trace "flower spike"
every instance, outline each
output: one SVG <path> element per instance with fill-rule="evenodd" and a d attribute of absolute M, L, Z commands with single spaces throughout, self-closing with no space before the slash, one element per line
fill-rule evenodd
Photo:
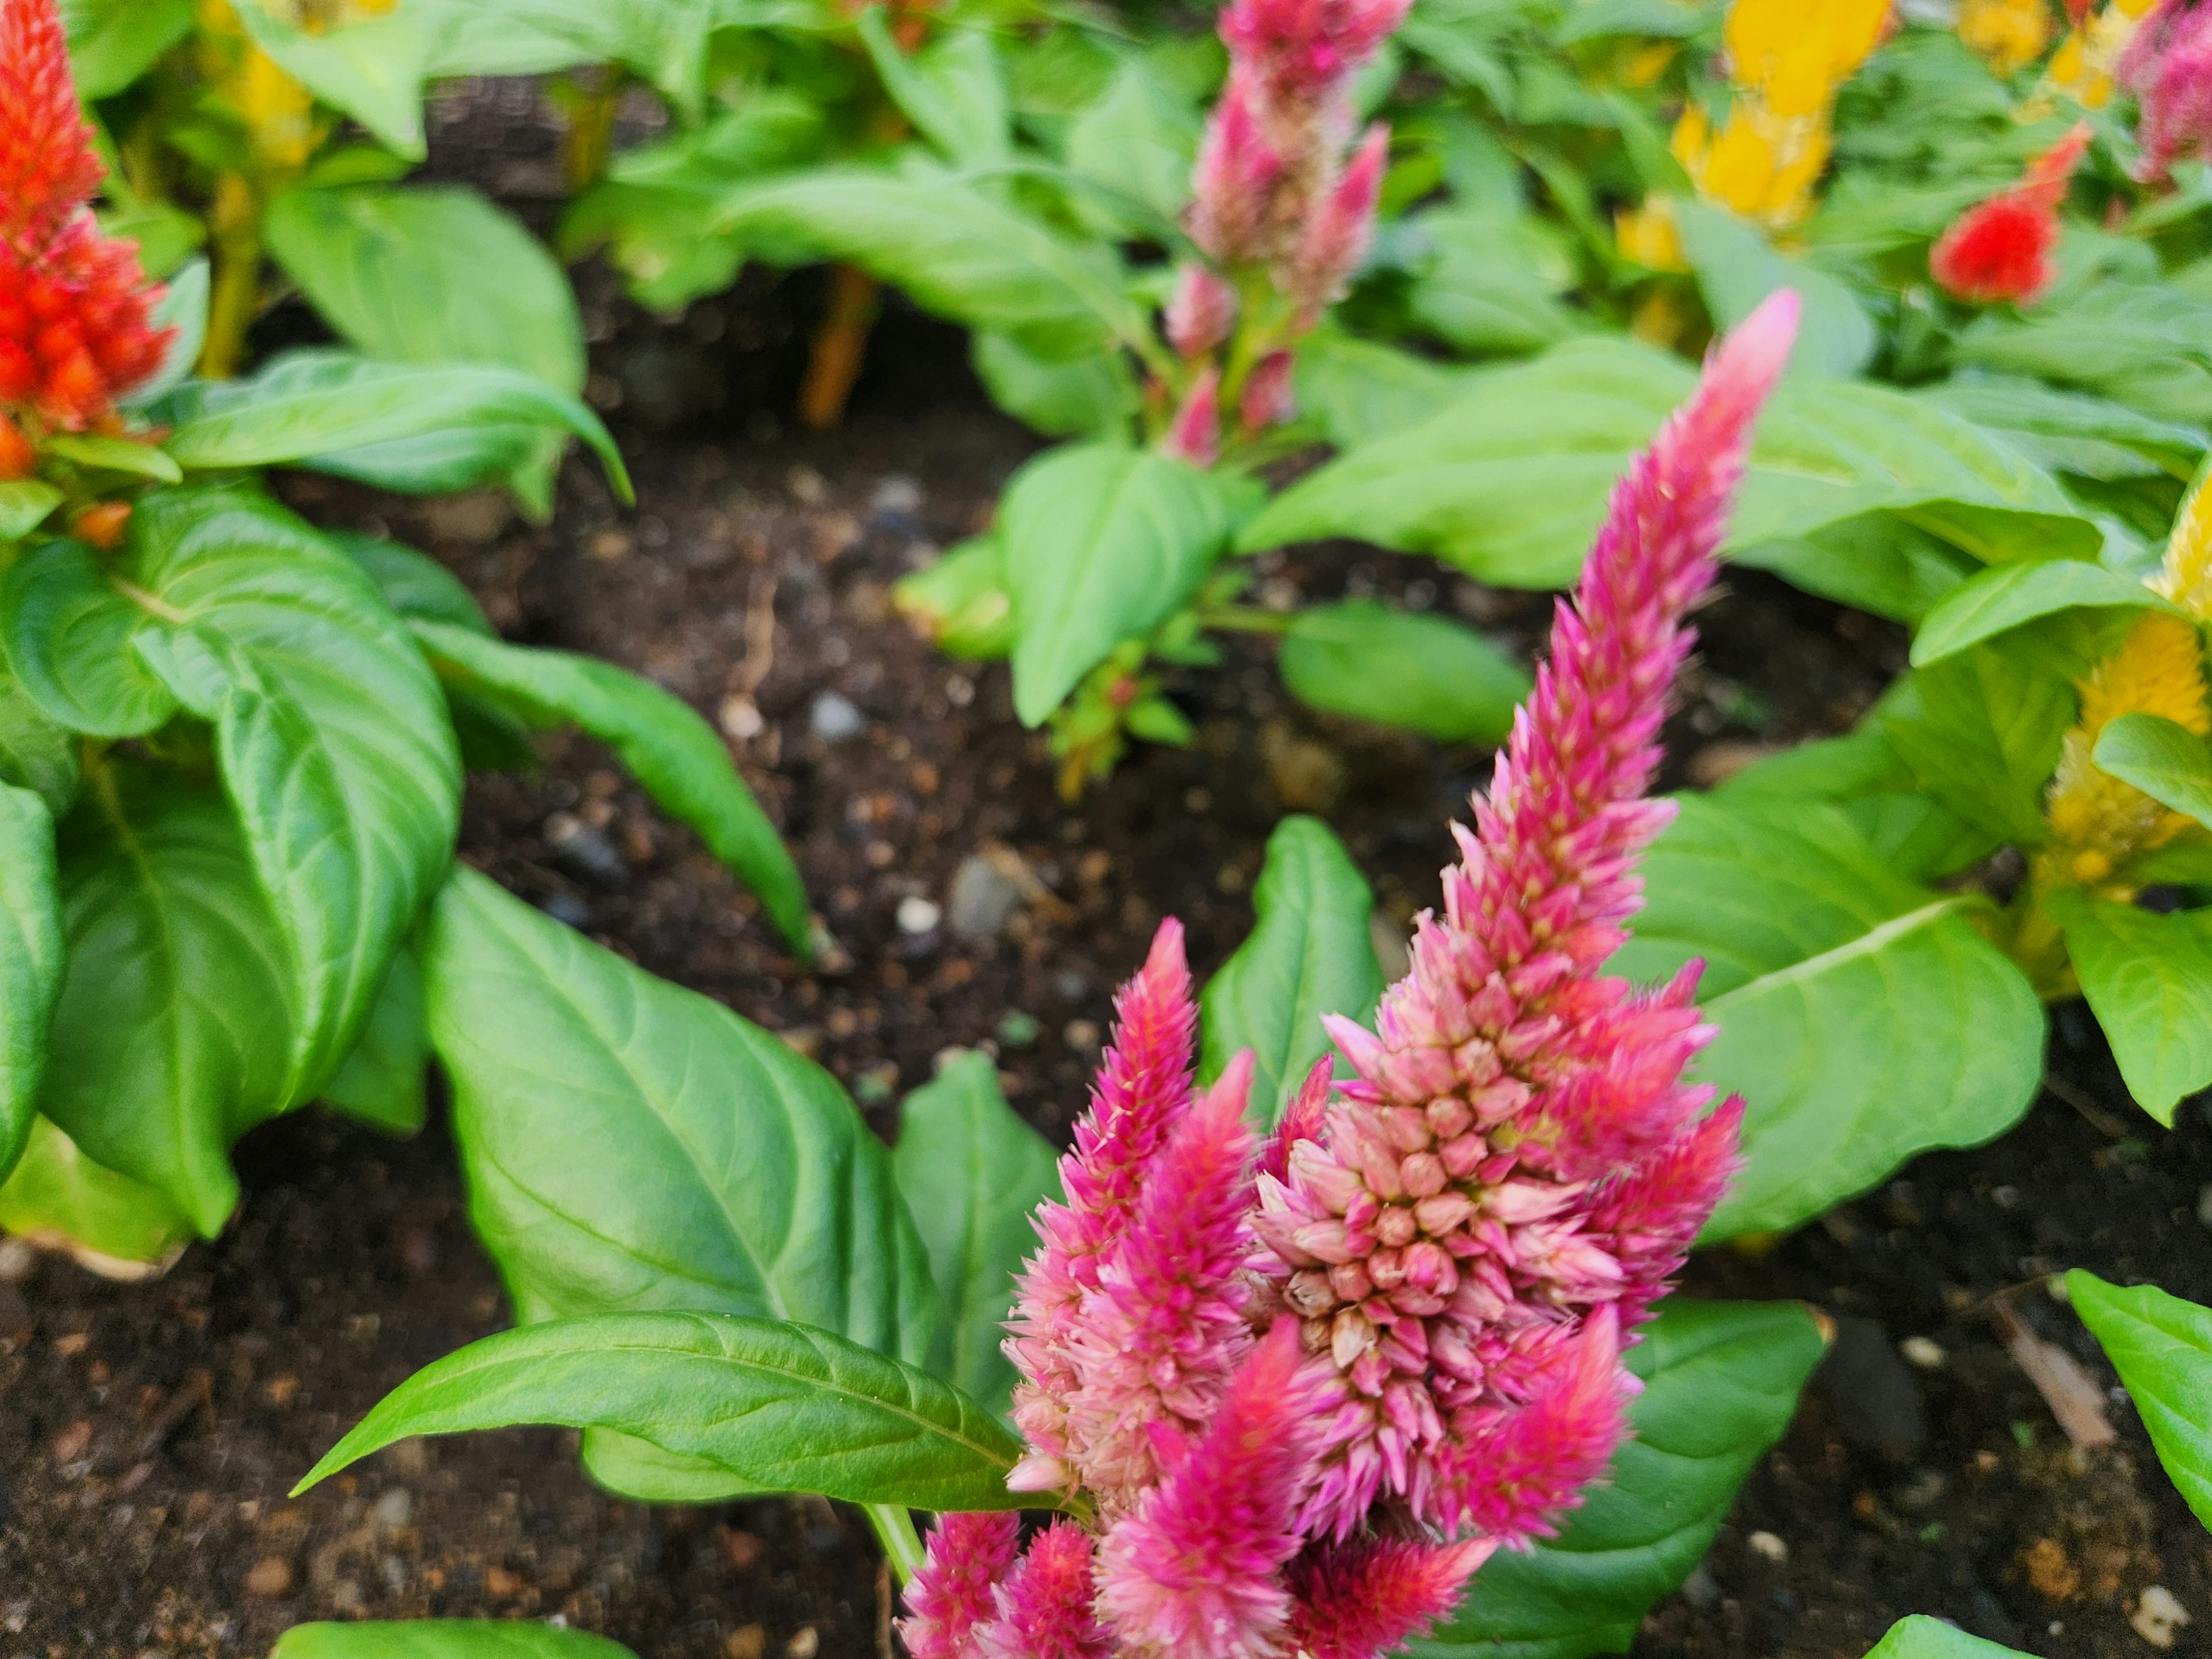
<path fill-rule="evenodd" d="M 2138 175 L 2146 179 L 2163 179 L 2174 159 L 2212 154 L 2212 8 L 2200 0 L 2164 0 L 2135 30 L 2114 68 L 2114 80 L 2139 98 L 2141 160 Z"/>
<path fill-rule="evenodd" d="M 1057 1522 L 1037 1536 L 996 1594 L 996 1616 L 975 1630 L 975 1652 L 980 1659 L 1114 1659 L 1115 1645 L 1094 1608 L 1093 1542 L 1075 1522 Z"/>
<path fill-rule="evenodd" d="M 2020 184 L 1969 209 L 1943 233 L 1930 252 L 1929 270 L 1941 287 L 1957 298 L 1981 305 L 2008 301 L 2025 307 L 2039 298 L 2057 276 L 2051 256 L 2061 233 L 2057 210 L 2092 135 L 2084 122 L 2028 167 Z"/>
<path fill-rule="evenodd" d="M 974 1638 L 975 1628 L 996 1614 L 993 1588 L 1013 1566 L 1018 1539 L 1018 1518 L 1011 1513 L 951 1513 L 945 1515 L 931 1534 L 922 1563 L 905 1592 L 909 1614 L 898 1626 L 910 1659 L 975 1659 L 979 1651 Z"/>
<path fill-rule="evenodd" d="M 1320 1547 L 1292 1565 L 1291 1581 L 1297 1603 L 1289 1647 L 1309 1659 L 1381 1659 L 1449 1613 L 1463 1585 L 1498 1547 L 1485 1538 L 1443 1546 L 1408 1540 L 1364 1540 L 1351 1545 Z"/>
<path fill-rule="evenodd" d="M 100 186 L 104 171 L 92 148 L 92 130 L 79 109 L 56 0 L 0 0 L 0 239 L 27 258 L 46 246 Z"/>

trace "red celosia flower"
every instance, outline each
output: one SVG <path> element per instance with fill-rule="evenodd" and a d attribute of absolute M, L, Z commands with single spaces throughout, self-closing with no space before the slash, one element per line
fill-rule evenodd
<path fill-rule="evenodd" d="M 2138 97 L 2140 110 L 2141 178 L 2154 179 L 2164 177 L 2172 161 L 2179 156 L 2212 155 L 2212 6 L 2203 0 L 2166 0 L 2137 27 L 2115 69 L 2115 80 Z"/>
<path fill-rule="evenodd" d="M 115 398 L 158 368 L 173 332 L 152 328 L 149 313 L 160 290 L 149 288 L 133 244 L 101 236 L 84 204 L 103 176 L 77 109 L 55 0 L 0 0 L 0 404 L 29 410 L 51 425 L 80 431 L 110 416 Z"/>
<path fill-rule="evenodd" d="M 1464 1583 L 1498 1547 L 1488 1538 L 1441 1546 L 1416 1540 L 1366 1539 L 1346 1545 L 1324 1546 L 1301 1559 L 1292 1570 L 1291 1585 L 1296 1605 L 1289 1648 L 1307 1659 L 1370 1659 L 1419 1635 L 1451 1609 Z"/>
<path fill-rule="evenodd" d="M 35 469 L 37 456 L 35 449 L 16 425 L 3 415 L 0 415 L 0 482 L 20 480 L 30 477 Z"/>
<path fill-rule="evenodd" d="M 1948 228 L 1930 252 L 1930 271 L 1938 283 L 1954 297 L 1978 305 L 2005 301 L 2029 305 L 2046 289 L 2057 273 L 2051 256 L 2061 233 L 2057 213 L 2073 172 L 2089 142 L 2089 128 L 2083 123 L 2028 167 L 2020 184 L 1971 208 Z"/>

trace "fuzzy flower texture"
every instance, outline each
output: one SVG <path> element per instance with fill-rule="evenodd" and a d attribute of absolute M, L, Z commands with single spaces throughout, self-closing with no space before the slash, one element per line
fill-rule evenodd
<path fill-rule="evenodd" d="M 2071 178 L 2090 142 L 2091 130 L 2086 122 L 2078 124 L 2051 149 L 2029 163 L 2019 184 L 1975 205 L 1953 223 L 1930 250 L 1930 272 L 1944 290 L 1960 300 L 1984 305 L 2007 301 L 2024 307 L 2034 303 L 2057 276 L 2052 255 L 2062 233 L 2058 215 Z"/>
<path fill-rule="evenodd" d="M 80 431 L 108 422 L 117 398 L 159 368 L 171 334 L 151 325 L 151 309 L 160 290 L 149 289 L 133 243 L 104 237 L 85 205 L 104 176 L 75 94 L 56 0 L 0 0 L 0 408 L 64 431 Z M 0 477 L 20 476 L 29 446 L 0 415 Z"/>
<path fill-rule="evenodd" d="M 1465 1581 L 1495 1549 L 1546 1534 L 1618 1447 L 1632 1381 L 1620 1357 L 1733 1173 L 1740 1109 L 1680 1078 L 1708 1034 L 1692 1006 L 1697 969 L 1646 990 L 1602 974 L 1640 900 L 1635 860 L 1670 814 L 1648 798 L 1670 684 L 1693 639 L 1683 618 L 1707 588 L 1756 416 L 1789 357 L 1799 309 L 1787 293 L 1771 301 L 1717 350 L 1697 391 L 1620 483 L 1576 597 L 1557 614 L 1549 655 L 1445 882 L 1444 915 L 1419 922 L 1411 973 L 1385 997 L 1374 1033 L 1341 1019 L 1329 1029 L 1358 1077 L 1334 1085 L 1324 1060 L 1268 1136 L 1248 1127 L 1249 1054 L 1203 1090 L 1192 1079 L 1196 1014 L 1178 926 L 1169 921 L 1117 1005 L 1117 1030 L 1024 1274 L 1007 1347 L 1020 1372 L 1014 1416 L 1030 1446 L 1009 1486 L 1051 1495 L 1066 1512 L 1026 1541 L 1011 1516 L 945 1516 L 914 1580 L 902 1632 L 915 1659 L 1373 1659 L 1448 1613 Z"/>

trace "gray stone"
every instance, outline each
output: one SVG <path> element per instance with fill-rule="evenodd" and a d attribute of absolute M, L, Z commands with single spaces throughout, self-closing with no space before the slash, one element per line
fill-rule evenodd
<path fill-rule="evenodd" d="M 948 893 L 948 921 L 952 934 L 965 940 L 980 940 L 995 937 L 1003 932 L 1023 905 L 1022 886 L 989 855 L 972 854 L 957 867 Z"/>
<path fill-rule="evenodd" d="M 842 744 L 861 735 L 866 731 L 866 718 L 851 701 L 836 691 L 826 691 L 817 696 L 810 708 L 810 726 L 814 734 L 830 744 Z"/>

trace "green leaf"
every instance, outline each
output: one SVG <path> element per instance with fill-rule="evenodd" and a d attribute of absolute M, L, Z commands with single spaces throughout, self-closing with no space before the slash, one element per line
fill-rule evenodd
<path fill-rule="evenodd" d="M 466 1620 L 427 1620 L 399 1622 L 311 1623 L 293 1627 L 279 1638 L 270 1659 L 635 1659 L 629 1650 L 598 1635 L 535 1623 Z"/>
<path fill-rule="evenodd" d="M 347 1115 L 396 1135 L 409 1136 L 420 1131 L 427 1119 L 426 1083 L 429 1048 L 422 970 L 414 950 L 403 948 L 394 956 L 381 990 L 355 1047 L 320 1094 L 326 1105 Z"/>
<path fill-rule="evenodd" d="M 1626 1363 L 1645 1384 L 1628 1409 L 1632 1432 L 1582 1507 L 1571 1512 L 1559 1535 L 1524 1552 L 1500 1551 L 1479 1572 L 1449 1623 L 1406 1650 L 1418 1659 L 1566 1659 L 1626 1650 L 1644 1613 L 1680 1584 L 1704 1557 L 1747 1474 L 1790 1423 L 1801 1389 L 1825 1352 L 1812 1318 L 1799 1304 L 1702 1303 L 1668 1297 Z"/>
<path fill-rule="evenodd" d="M 809 951 L 811 915 L 802 879 L 782 842 L 738 774 L 722 739 L 689 705 L 659 688 L 609 663 L 571 653 L 515 647 L 448 623 L 421 621 L 412 626 L 445 676 L 511 707 L 540 725 L 574 724 L 610 746 L 663 808 L 696 831 L 708 848 L 759 896 L 770 918 L 795 953 L 804 957 Z"/>
<path fill-rule="evenodd" d="M 161 296 L 152 309 L 149 320 L 153 326 L 174 330 L 159 368 L 118 400 L 124 408 L 138 409 L 167 394 L 188 377 L 204 347 L 211 290 L 211 270 L 207 258 L 194 257 L 167 277 Z"/>
<path fill-rule="evenodd" d="M 256 46 L 322 100 L 351 116 L 390 148 L 413 160 L 425 155 L 422 94 L 438 28 L 434 16 L 422 4 L 402 4 L 384 14 L 313 32 L 257 4 L 240 9 L 237 19 Z"/>
<path fill-rule="evenodd" d="M 2019 1651 L 1967 1633 L 1941 1620 L 1926 1615 L 1912 1615 L 1896 1623 L 1865 1659 L 2027 1659 Z"/>
<path fill-rule="evenodd" d="M 2157 914 L 2132 906 L 2094 899 L 2075 890 L 2060 890 L 2047 904 L 2063 932 L 2068 954 L 2086 998 L 2104 1030 L 2130 1095 L 2160 1123 L 2172 1128 L 2178 1101 L 2212 1085 L 2212 942 L 2201 915 Z"/>
<path fill-rule="evenodd" d="M 1405 552 L 1431 553 L 1486 580 L 1533 586 L 1570 583 L 1601 520 L 1610 487 L 1693 384 L 1690 370 L 1677 360 L 1618 339 L 1571 341 L 1530 363 L 1473 374 L 1459 400 L 1420 423 L 1362 445 L 1291 487 L 1245 526 L 1238 545 L 1249 552 L 1294 542 L 1346 535 Z M 2051 478 L 2009 447 L 1929 402 L 1883 386 L 1802 379 L 1779 388 L 1761 422 L 1747 479 L 1724 547 L 1729 552 L 1810 534 L 1875 511 L 1896 511 L 1987 562 L 2020 556 L 2094 556 L 2101 538 Z"/>
<path fill-rule="evenodd" d="M 1009 113 L 1004 73 L 990 34 L 979 28 L 957 27 L 939 32 L 910 57 L 893 40 L 881 4 L 870 4 L 854 18 L 855 27 L 888 96 L 946 161 L 957 164 L 984 164 L 1004 159 L 1008 151 Z"/>
<path fill-rule="evenodd" d="M 1008 1492 L 1004 1482 L 1022 1448 L 985 1408 L 928 1373 L 820 1329 L 763 1318 L 688 1313 L 624 1313 L 559 1321 L 491 1336 L 426 1367 L 387 1396 L 295 1489 L 296 1494 L 374 1451 L 408 1437 L 532 1424 L 611 1428 L 722 1469 L 752 1490 L 816 1492 L 837 1499 L 940 1510 L 1011 1510 L 1036 1501 Z"/>
<path fill-rule="evenodd" d="M 897 1198 L 889 1157 L 829 1074 L 715 1003 L 651 976 L 462 869 L 434 906 L 425 953 L 432 1041 L 451 1082 L 454 1125 L 471 1188 L 472 1217 L 525 1321 L 618 1310 L 686 1310 L 766 1315 L 820 1327 L 915 1364 L 926 1362 L 935 1338 L 938 1305 L 922 1245 Z"/>
<path fill-rule="evenodd" d="M 1125 640 L 1146 635 L 1176 612 L 1195 594 L 1235 528 L 1238 501 L 1231 486 L 1217 476 L 1152 451 L 1089 444 L 1055 449 L 1026 465 L 1010 483 L 1000 501 L 999 531 L 1012 606 L 1014 706 L 1024 725 L 1038 726 L 1090 671 Z"/>
<path fill-rule="evenodd" d="M 1948 592 L 1928 613 L 1912 642 L 1911 660 L 1916 667 L 1938 661 L 1977 643 L 2049 614 L 2076 607 L 2154 609 L 2179 616 L 2187 615 L 2139 581 L 2094 564 L 2068 559 L 2015 562 L 1984 570 Z"/>
<path fill-rule="evenodd" d="M 21 689 L 0 657 L 0 782 L 32 791 L 42 799 L 50 814 L 57 817 L 66 811 L 75 798 L 81 774 L 76 735 L 52 720 Z"/>
<path fill-rule="evenodd" d="M 445 566 L 414 548 L 391 540 L 339 532 L 325 532 L 325 539 L 353 558 L 368 574 L 388 607 L 405 622 L 436 622 L 488 637 L 495 637 L 495 630 L 466 587 Z"/>
<path fill-rule="evenodd" d="M 422 654 L 359 566 L 280 507 L 241 488 L 168 492 L 144 499 L 133 514 L 121 568 L 144 620 L 132 644 L 189 709 L 214 723 L 221 772 L 295 963 L 296 1041 L 291 1101 L 317 1093 L 357 1041 L 401 940 L 450 862 L 458 830 L 461 769 L 441 692 Z"/>
<path fill-rule="evenodd" d="M 2101 730 L 2092 754 L 2096 768 L 2136 787 L 2160 804 L 2212 827 L 2212 760 L 2204 740 L 2164 716 L 2137 711 L 2117 716 Z"/>
<path fill-rule="evenodd" d="M 2049 386 L 2038 380 L 2007 376 L 1984 376 L 1931 386 L 1923 395 L 1989 430 L 2000 432 L 2045 469 L 2103 480 L 2164 475 L 2186 480 L 2206 450 L 2207 436 L 2203 428 L 2150 418 L 2113 401 Z"/>
<path fill-rule="evenodd" d="M 40 796 L 24 789 L 0 783 L 0 1181 L 13 1169 L 30 1134 L 45 1066 L 49 1024 L 63 972 L 63 939 L 57 898 L 52 819 Z"/>
<path fill-rule="evenodd" d="M 1172 222 L 1190 199 L 1191 173 L 1201 124 L 1196 111 L 1176 98 L 1160 76 L 1139 60 L 1123 63 L 1103 94 L 1076 117 L 1067 131 L 1065 157 L 1071 170 L 1097 181 L 1159 218 Z"/>
<path fill-rule="evenodd" d="M 999 1415 L 1006 1413 L 1016 1374 L 1001 1349 L 1018 1268 L 1038 1245 L 1032 1219 L 1042 1200 L 1060 1198 L 1056 1156 L 1050 1145 L 1012 1112 L 1000 1091 L 994 1063 L 985 1054 L 966 1050 L 944 1064 L 933 1080 L 905 1097 L 893 1162 L 897 1185 L 925 1246 L 945 1314 L 930 1368 Z"/>
<path fill-rule="evenodd" d="M 165 774 L 112 757 L 88 780 L 84 796 L 59 830 L 59 879 L 67 964 L 52 1025 L 40 1109 L 94 1162 L 162 1193 L 205 1237 L 220 1232 L 238 1198 L 227 1152 L 241 1133 L 287 1106 L 296 1015 L 290 957 L 235 818 L 219 793 L 182 788 Z"/>
<path fill-rule="evenodd" d="M 1558 231 L 1518 208 L 1451 207 L 1412 215 L 1407 226 L 1433 250 L 1407 291 L 1411 315 L 1425 330 L 1465 353 L 1521 355 L 1540 350 L 1580 331 L 1581 324 L 1560 297 L 1577 279 L 1574 257 Z"/>
<path fill-rule="evenodd" d="M 2163 1468 L 2199 1521 L 2212 1528 L 2212 1310 L 2170 1295 L 2149 1285 L 2120 1289 L 2078 1267 L 2065 1276 L 2072 1304 L 2111 1359 L 2148 1431 Z"/>
<path fill-rule="evenodd" d="M 1110 352 L 1073 360 L 1048 362 L 1030 355 L 1014 337 L 978 331 L 970 340 L 970 362 L 994 403 L 1036 430 L 1050 436 L 1110 437 L 1126 434 L 1139 402 L 1137 388 L 1123 355 Z"/>
<path fill-rule="evenodd" d="M 850 263 L 903 289 L 921 308 L 970 327 L 1008 334 L 1040 358 L 1062 361 L 1103 351 L 1115 342 L 1149 338 L 1145 317 L 1127 292 L 1126 276 L 1109 248 L 1073 241 L 962 178 L 923 166 L 896 173 L 851 166 L 799 171 L 734 187 L 704 229 L 738 234 L 757 246 L 772 241 L 799 255 Z"/>
<path fill-rule="evenodd" d="M 59 489 L 40 479 L 0 481 L 0 542 L 12 541 L 25 536 L 42 523 L 64 497 Z"/>
<path fill-rule="evenodd" d="M 1332 832 L 1316 818 L 1291 815 L 1272 831 L 1254 896 L 1255 927 L 1203 989 L 1203 1077 L 1216 1078 L 1239 1050 L 1249 1048 L 1255 1056 L 1252 1115 L 1272 1126 L 1316 1062 L 1332 1048 L 1321 1017 L 1338 1013 L 1364 1024 L 1370 1019 L 1384 985 L 1370 931 L 1372 891 Z"/>
<path fill-rule="evenodd" d="M 1297 406 L 1318 421 L 1327 441 L 1341 450 L 1416 424 L 1443 404 L 1457 399 L 1468 372 L 1382 343 L 1324 329 L 1308 337 L 1297 351 L 1294 372 Z"/>
<path fill-rule="evenodd" d="M 520 450 L 477 442 L 487 429 L 509 434 L 526 448 L 541 430 L 565 431 L 583 438 L 604 464 L 617 495 L 626 503 L 633 498 L 618 451 L 599 418 L 579 400 L 521 371 L 489 364 L 419 365 L 378 362 L 334 350 L 297 351 L 271 362 L 251 379 L 232 382 L 189 382 L 158 407 L 175 428 L 164 446 L 179 464 L 190 469 L 222 469 L 295 463 L 344 475 L 394 478 L 394 489 L 428 481 L 445 489 L 496 474 Z M 375 452 L 404 441 L 458 442 L 463 461 L 453 464 L 450 451 L 416 450 L 416 455 L 443 456 L 450 470 L 376 469 Z M 369 464 L 355 465 L 362 451 L 372 453 Z"/>
<path fill-rule="evenodd" d="M 1717 329 L 1730 329 L 1741 324 L 1775 290 L 1787 287 L 1797 292 L 1802 306 L 1802 323 L 1790 362 L 1793 369 L 1820 376 L 1849 377 L 1863 371 L 1879 343 L 1875 325 L 1850 289 L 1834 276 L 1778 251 L 1759 229 L 1724 210 L 1686 199 L 1672 204 L 1684 250 Z"/>
<path fill-rule="evenodd" d="M 1799 744 L 1759 761 L 1718 787 L 1714 793 L 1723 799 L 1759 794 L 1784 803 L 1795 799 L 1834 803 L 1892 872 L 1923 882 L 1953 874 L 1994 852 L 1996 842 L 1921 791 L 1912 772 L 1881 732 L 1878 714 L 1846 736 Z"/>
<path fill-rule="evenodd" d="M 1014 638 L 1001 543 L 996 527 L 947 550 L 933 563 L 902 579 L 893 589 L 896 606 L 944 653 L 963 661 L 1001 659 L 1011 653 Z"/>
<path fill-rule="evenodd" d="M 130 86 L 192 28 L 195 0 L 64 0 L 60 7 L 77 94 L 88 105 L 112 96 Z"/>
<path fill-rule="evenodd" d="M 0 1185 L 0 1231 L 43 1243 L 64 1244 L 81 1256 L 89 1252 L 100 1269 L 112 1277 L 149 1276 L 174 1258 L 193 1235 L 192 1223 L 160 1191 L 94 1162 L 45 1116 L 34 1118 L 29 1138 L 12 1175 Z"/>
<path fill-rule="evenodd" d="M 1735 563 L 1773 572 L 1802 590 L 1911 625 L 1917 625 L 1938 603 L 1984 567 L 1949 543 L 1888 513 L 1876 513 L 1818 528 L 1804 537 L 1769 540 L 1736 552 Z"/>
<path fill-rule="evenodd" d="M 1791 1228 L 1875 1183 L 1928 1147 L 1976 1146 L 2012 1126 L 2032 1103 L 2042 1066 L 2045 1024 L 2040 1004 L 2022 974 L 1958 913 L 1967 899 L 1941 895 L 1896 876 L 1836 807 L 1756 795 L 1680 799 L 1680 817 L 1645 857 L 1646 905 L 1613 969 L 1647 981 L 1668 977 L 1692 957 L 1705 959 L 1700 1005 L 1720 1034 L 1695 1065 L 1697 1077 L 1747 1102 L 1742 1138 L 1747 1166 L 1712 1218 L 1709 1237 Z"/>
<path fill-rule="evenodd" d="M 46 438 L 42 447 L 46 452 L 84 467 L 107 470 L 173 483 L 181 481 L 182 473 L 178 463 L 161 449 L 125 439 L 94 434 L 61 434 Z"/>
<path fill-rule="evenodd" d="M 105 738 L 141 737 L 155 731 L 177 713 L 177 698 L 135 654 L 130 641 L 146 620 L 144 611 L 117 592 L 91 550 L 74 542 L 55 542 L 37 550 L 9 568 L 0 580 L 0 631 L 20 689 L 50 720 L 72 731 Z"/>
<path fill-rule="evenodd" d="M 1280 653 L 1278 667 L 1289 690 L 1310 707 L 1443 739 L 1496 745 L 1510 731 L 1515 708 L 1530 689 L 1529 677 L 1517 664 L 1479 633 L 1441 616 L 1404 612 L 1375 600 L 1353 599 L 1297 612 Z"/>
<path fill-rule="evenodd" d="M 2021 313 L 1987 313 L 1960 335 L 1953 348 L 1956 362 L 2021 377 L 2058 383 L 2101 395 L 2154 419 L 2201 426 L 2212 422 L 2212 304 L 2170 283 L 2148 284 L 2111 279 L 2088 284 L 2075 297 Z"/>
<path fill-rule="evenodd" d="M 2044 841 L 2043 796 L 2075 711 L 2075 693 L 2066 678 L 2037 663 L 2025 649 L 2007 649 L 2012 641 L 1985 641 L 1914 672 L 1887 696 L 1880 719 L 1887 741 L 1909 765 L 1923 789 L 1965 819 L 2003 841 L 2033 848 Z"/>

